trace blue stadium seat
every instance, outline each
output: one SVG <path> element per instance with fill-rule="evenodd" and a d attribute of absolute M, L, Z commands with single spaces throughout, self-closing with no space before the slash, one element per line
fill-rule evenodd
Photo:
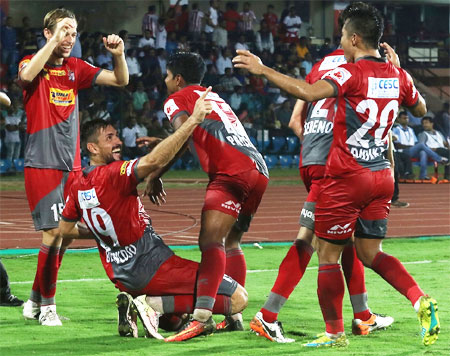
<path fill-rule="evenodd" d="M 252 144 L 258 149 L 258 144 L 257 139 L 253 136 L 249 136 L 249 138 Z"/>
<path fill-rule="evenodd" d="M 11 162 L 10 160 L 2 159 L 0 161 L 0 173 L 6 173 L 11 167 Z"/>
<path fill-rule="evenodd" d="M 24 159 L 22 158 L 18 158 L 20 159 L 14 159 L 14 166 L 17 172 L 23 172 L 24 170 Z"/>
<path fill-rule="evenodd" d="M 279 161 L 281 168 L 290 168 L 292 164 L 292 156 L 290 155 L 280 155 L 279 157 Z"/>
<path fill-rule="evenodd" d="M 292 158 L 292 163 L 294 167 L 298 167 L 299 165 L 299 155 L 294 155 Z"/>
<path fill-rule="evenodd" d="M 267 140 L 259 141 L 257 143 L 257 147 L 258 151 L 263 152 L 267 151 L 271 141 L 268 138 Z"/>
<path fill-rule="evenodd" d="M 264 155 L 264 158 L 266 162 L 268 169 L 272 169 L 273 168 L 277 165 L 278 161 L 278 157 L 275 155 Z"/>
<path fill-rule="evenodd" d="M 271 139 L 271 147 L 269 150 L 270 153 L 281 153 L 284 148 L 286 144 L 286 138 L 283 136 L 273 136 Z"/>
<path fill-rule="evenodd" d="M 289 136 L 286 138 L 287 144 L 287 153 L 291 153 L 291 154 L 299 152 L 300 142 L 297 136 Z"/>

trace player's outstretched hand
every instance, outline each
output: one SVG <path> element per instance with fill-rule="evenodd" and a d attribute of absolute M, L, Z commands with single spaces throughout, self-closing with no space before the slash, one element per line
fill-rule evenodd
<path fill-rule="evenodd" d="M 64 40 L 65 36 L 66 36 L 69 29 L 75 29 L 76 27 L 76 23 L 74 19 L 70 18 L 65 18 L 57 22 L 56 26 L 53 32 L 52 39 L 53 40 L 57 43 L 59 43 Z"/>
<path fill-rule="evenodd" d="M 161 179 L 162 178 L 151 179 L 150 177 L 147 181 L 147 185 L 145 190 L 144 195 L 148 195 L 152 203 L 158 206 L 160 206 L 166 202 L 165 198 L 166 194 L 163 187 L 163 183 Z"/>
<path fill-rule="evenodd" d="M 9 106 L 11 105 L 11 101 L 7 94 L 3 93 L 5 92 L 0 92 L 0 106 Z"/>
<path fill-rule="evenodd" d="M 148 149 L 148 153 L 149 152 L 157 145 L 162 141 L 162 139 L 157 137 L 152 137 L 144 136 L 136 139 L 136 143 L 141 149 L 141 147 L 145 147 Z"/>
<path fill-rule="evenodd" d="M 259 57 L 253 54 L 247 50 L 236 50 L 237 56 L 234 57 L 232 61 L 234 65 L 234 67 L 238 68 L 242 68 L 246 69 L 253 74 L 258 75 L 262 75 L 265 67 Z"/>
<path fill-rule="evenodd" d="M 400 62 L 399 57 L 392 47 L 391 47 L 388 43 L 384 42 L 379 45 L 384 49 L 384 53 L 386 57 L 392 64 L 398 68 L 400 68 Z"/>
<path fill-rule="evenodd" d="M 115 56 L 120 56 L 124 54 L 124 43 L 122 39 L 117 35 L 115 34 L 111 34 L 106 37 L 103 37 L 103 42 L 107 50 Z"/>
<path fill-rule="evenodd" d="M 207 96 L 211 91 L 211 86 L 206 89 L 206 91 L 197 99 L 192 115 L 190 116 L 194 117 L 195 121 L 199 123 L 203 122 L 204 118 L 209 114 L 212 112 L 212 105 L 210 100 L 205 100 Z"/>

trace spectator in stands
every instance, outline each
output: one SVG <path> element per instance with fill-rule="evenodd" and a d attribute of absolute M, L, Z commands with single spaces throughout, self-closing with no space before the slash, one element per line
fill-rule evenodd
<path fill-rule="evenodd" d="M 165 22 L 163 18 L 159 18 L 157 26 L 156 31 L 155 49 L 160 49 L 160 48 L 164 49 L 166 48 L 167 40 L 167 32 L 165 26 Z"/>
<path fill-rule="evenodd" d="M 127 156 L 130 160 L 140 155 L 140 151 L 136 144 L 136 139 L 138 138 L 139 130 L 137 126 L 137 121 L 135 116 L 130 116 L 127 121 L 127 126 L 123 129 L 122 134 L 122 139 L 124 147 L 124 156 Z"/>
<path fill-rule="evenodd" d="M 94 115 L 95 119 L 100 119 L 106 121 L 110 120 L 111 118 L 111 116 L 108 110 L 107 109 L 107 103 L 105 99 L 103 99 L 98 103 L 98 107 Z"/>
<path fill-rule="evenodd" d="M 148 11 L 144 16 L 142 20 L 142 35 L 145 35 L 146 30 L 150 31 L 151 37 L 153 37 L 156 32 L 156 28 L 158 21 L 159 16 L 155 13 L 156 9 L 154 5 L 150 5 L 148 8 Z"/>
<path fill-rule="evenodd" d="M 167 61 L 167 57 L 166 52 L 164 48 L 158 48 L 156 52 L 157 57 L 161 73 L 164 75 L 166 72 Z"/>
<path fill-rule="evenodd" d="M 228 33 L 226 29 L 226 21 L 222 19 L 219 24 L 219 26 L 215 27 L 215 28 L 212 35 L 212 41 L 214 45 L 221 49 L 227 47 L 228 43 Z"/>
<path fill-rule="evenodd" d="M 240 86 L 235 86 L 235 89 L 233 93 L 230 97 L 228 102 L 233 110 L 234 111 L 238 113 L 239 108 L 240 109 L 242 101 L 243 87 L 242 85 L 238 85 Z"/>
<path fill-rule="evenodd" d="M 299 41 L 300 42 L 296 44 L 296 49 L 298 57 L 299 57 L 303 60 L 309 51 L 307 44 L 307 38 L 303 36 L 302 36 Z"/>
<path fill-rule="evenodd" d="M 130 78 L 130 81 L 132 81 L 139 77 L 143 76 L 142 75 L 140 64 L 137 58 L 137 53 L 136 49 L 132 48 L 133 49 L 128 49 L 126 59 L 128 69 Z"/>
<path fill-rule="evenodd" d="M 285 42 L 290 43 L 294 42 L 298 42 L 299 36 L 299 32 L 301 27 L 302 21 L 300 17 L 296 13 L 295 7 L 291 6 L 289 10 L 289 15 L 284 18 L 283 23 L 285 27 L 286 31 L 285 38 Z"/>
<path fill-rule="evenodd" d="M 311 70 L 313 65 L 312 58 L 311 54 L 309 52 L 305 55 L 304 59 L 301 64 L 301 67 L 305 69 L 305 74 L 307 75 L 309 74 Z"/>
<path fill-rule="evenodd" d="M 324 39 L 324 42 L 320 48 L 318 52 L 319 60 L 332 52 L 333 52 L 332 44 L 331 43 L 331 39 L 327 37 L 327 38 Z"/>
<path fill-rule="evenodd" d="M 15 29 L 13 26 L 13 21 L 12 17 L 7 16 L 5 23 L 0 29 L 1 55 L 1 62 L 8 66 L 8 73 L 11 77 L 16 74 L 17 60 L 16 50 L 17 34 Z"/>
<path fill-rule="evenodd" d="M 177 24 L 177 28 L 178 34 L 186 34 L 188 30 L 189 20 L 189 9 L 187 4 L 181 6 L 181 13 L 177 16 L 176 20 Z"/>
<path fill-rule="evenodd" d="M 243 6 L 243 10 L 240 14 L 241 20 L 241 30 L 242 32 L 245 36 L 247 42 L 253 42 L 254 40 L 254 31 L 253 27 L 257 20 L 256 16 L 250 7 L 250 3 L 249 2 L 245 2 Z"/>
<path fill-rule="evenodd" d="M 270 3 L 267 7 L 267 12 L 263 14 L 263 18 L 266 23 L 268 26 L 269 30 L 272 34 L 273 38 L 278 36 L 278 17 L 275 13 L 274 10 L 274 6 Z"/>
<path fill-rule="evenodd" d="M 243 34 L 241 34 L 238 39 L 238 40 L 235 44 L 234 48 L 236 49 L 234 50 L 249 50 L 249 48 L 246 42 L 246 36 Z"/>
<path fill-rule="evenodd" d="M 260 23 L 260 29 L 256 34 L 256 47 L 259 53 L 260 53 L 264 50 L 268 50 L 272 55 L 274 52 L 274 44 L 272 32 L 270 30 L 269 26 L 266 21 L 267 20 L 262 20 Z"/>
<path fill-rule="evenodd" d="M 132 94 L 133 100 L 133 107 L 135 111 L 140 112 L 143 110 L 144 103 L 148 102 L 149 100 L 147 93 L 145 92 L 145 88 L 143 83 L 144 82 L 140 81 L 137 84 L 136 91 Z"/>
<path fill-rule="evenodd" d="M 225 74 L 220 80 L 219 84 L 221 89 L 220 92 L 221 94 L 225 93 L 226 98 L 228 99 L 234 91 L 235 87 L 238 86 L 242 86 L 242 85 L 237 78 L 233 75 L 233 71 L 232 67 L 229 67 L 225 68 Z"/>
<path fill-rule="evenodd" d="M 174 53 L 175 53 L 178 47 L 178 44 L 177 37 L 175 32 L 170 32 L 172 33 L 168 34 L 168 39 L 166 43 L 166 50 L 167 54 L 169 57 Z"/>
<path fill-rule="evenodd" d="M 148 130 L 146 124 L 146 120 L 145 116 L 141 114 L 138 117 L 136 126 L 138 130 L 137 136 L 140 137 L 144 137 L 148 136 Z"/>
<path fill-rule="evenodd" d="M 394 145 L 401 158 L 401 163 L 399 166 L 399 172 L 401 176 L 411 177 L 412 173 L 412 167 L 411 158 L 418 158 L 420 163 L 420 172 L 419 179 L 429 180 L 430 179 L 427 175 L 427 166 L 428 158 L 441 163 L 444 159 L 424 144 L 423 142 L 419 143 L 413 129 L 407 125 L 409 120 L 406 111 L 400 111 L 396 121 L 399 125 L 393 128 L 392 132 Z"/>
<path fill-rule="evenodd" d="M 220 77 L 219 76 L 213 64 L 208 64 L 206 67 L 206 72 L 203 79 L 202 84 L 202 86 L 207 87 L 211 86 L 214 90 L 215 86 L 219 84 Z"/>
<path fill-rule="evenodd" d="M 290 100 L 285 100 L 281 105 L 280 107 L 275 110 L 275 115 L 276 119 L 280 122 L 282 130 L 288 133 L 290 132 L 289 125 L 290 118 L 292 114 L 293 107 Z"/>
<path fill-rule="evenodd" d="M 181 35 L 179 40 L 177 50 L 181 52 L 189 52 L 190 50 L 190 44 L 188 41 L 187 36 L 188 35 L 184 34 L 182 35 Z"/>
<path fill-rule="evenodd" d="M 224 48 L 226 49 L 220 50 L 218 52 L 218 57 L 215 64 L 216 66 L 217 72 L 220 76 L 225 74 L 225 68 L 231 68 L 233 67 L 232 62 L 232 54 L 230 49 L 228 48 Z"/>
<path fill-rule="evenodd" d="M 433 119 L 428 116 L 422 117 L 422 124 L 424 131 L 419 134 L 419 142 L 424 144 L 430 149 L 441 157 L 441 160 L 437 162 L 445 164 L 444 179 L 449 179 L 449 165 L 450 155 L 449 144 L 447 140 L 441 132 L 434 129 Z"/>
<path fill-rule="evenodd" d="M 443 104 L 442 110 L 438 113 L 434 119 L 434 124 L 437 130 L 439 130 L 448 140 L 450 137 L 450 122 L 449 107 L 449 103 L 447 102 Z"/>
<path fill-rule="evenodd" d="M 226 5 L 226 10 L 224 14 L 223 13 L 223 18 L 226 22 L 226 29 L 228 33 L 229 37 L 232 41 L 236 40 L 238 32 L 238 26 L 241 19 L 240 15 L 236 10 L 237 3 L 233 2 L 227 2 Z"/>
<path fill-rule="evenodd" d="M 32 30 L 29 30 L 24 33 L 23 38 L 21 41 L 20 48 L 20 57 L 23 58 L 24 56 L 32 54 L 37 52 L 38 51 L 36 35 L 35 34 Z"/>
<path fill-rule="evenodd" d="M 17 32 L 16 32 L 18 40 L 21 43 L 23 43 L 25 39 L 26 35 L 27 32 L 30 31 L 34 33 L 34 29 L 31 28 L 31 24 L 30 19 L 28 16 L 24 16 L 22 19 L 22 25 L 21 27 L 16 29 Z"/>
<path fill-rule="evenodd" d="M 205 17 L 206 21 L 204 29 L 205 34 L 206 33 L 207 37 L 210 42 L 212 41 L 212 36 L 214 29 L 218 26 L 219 16 L 219 5 L 218 0 L 210 0 L 210 6 L 208 12 L 207 12 Z"/>
<path fill-rule="evenodd" d="M 95 62 L 99 67 L 110 70 L 113 70 L 113 61 L 112 56 L 108 50 L 103 46 L 100 51 L 100 54 L 95 58 Z"/>
<path fill-rule="evenodd" d="M 4 140 L 7 152 L 6 157 L 7 160 L 11 161 L 11 170 L 15 170 L 14 164 L 14 160 L 19 158 L 21 148 L 20 131 L 23 127 L 24 120 L 26 119 L 24 110 L 20 108 L 18 99 L 13 99 L 11 105 L 7 110 L 7 113 L 5 117 L 5 138 Z"/>
<path fill-rule="evenodd" d="M 152 37 L 151 32 L 150 30 L 145 30 L 144 35 L 143 37 L 139 39 L 138 46 L 140 49 L 144 49 L 146 47 L 150 47 L 155 48 L 155 39 Z M 155 31 L 156 33 L 156 29 L 155 27 Z"/>
<path fill-rule="evenodd" d="M 202 11 L 198 9 L 198 3 L 193 3 L 192 8 L 189 14 L 189 27 L 188 25 L 189 31 L 190 39 L 193 43 L 198 42 L 200 38 L 200 34 L 202 33 L 203 23 L 205 15 Z"/>
<path fill-rule="evenodd" d="M 132 47 L 131 44 L 131 42 L 129 38 L 129 34 L 127 30 L 123 29 L 124 30 L 119 31 L 119 37 L 123 39 L 124 45 L 125 53 Z"/>

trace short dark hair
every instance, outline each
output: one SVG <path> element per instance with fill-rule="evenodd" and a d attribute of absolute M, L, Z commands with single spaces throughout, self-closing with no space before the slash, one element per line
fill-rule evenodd
<path fill-rule="evenodd" d="M 181 75 L 187 84 L 200 84 L 203 78 L 206 71 L 206 67 L 204 62 L 202 58 L 199 54 L 191 52 L 179 52 L 172 55 L 169 59 L 167 64 L 167 68 L 172 72 L 173 76 Z"/>
<path fill-rule="evenodd" d="M 98 143 L 98 137 L 101 129 L 105 130 L 107 126 L 112 126 L 111 122 L 100 119 L 94 119 L 82 125 L 81 129 L 80 138 L 83 150 L 84 148 L 89 154 L 89 150 L 87 150 L 87 143 Z"/>
<path fill-rule="evenodd" d="M 400 111 L 398 114 L 398 117 L 406 115 L 407 117 L 407 112 L 403 110 L 404 111 Z"/>
<path fill-rule="evenodd" d="M 434 122 L 432 117 L 428 116 L 424 116 L 421 120 L 422 124 L 424 121 L 428 121 L 432 123 Z"/>
<path fill-rule="evenodd" d="M 372 5 L 362 2 L 356 2 L 347 6 L 341 14 L 339 18 L 339 25 L 343 26 L 345 24 L 349 33 L 356 33 L 361 37 L 365 45 L 371 48 L 378 49 L 380 40 L 384 30 L 384 21 L 379 11 Z"/>

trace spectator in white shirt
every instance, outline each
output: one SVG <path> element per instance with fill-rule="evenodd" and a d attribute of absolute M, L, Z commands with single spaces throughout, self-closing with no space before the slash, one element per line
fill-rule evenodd
<path fill-rule="evenodd" d="M 134 78 L 140 77 L 142 76 L 141 67 L 140 69 L 140 64 L 136 56 L 136 54 L 137 54 L 135 49 L 129 49 L 127 52 L 126 61 L 130 77 L 136 77 Z"/>
<path fill-rule="evenodd" d="M 218 9 L 218 1 L 216 0 L 210 0 L 210 7 L 206 16 L 206 22 L 205 26 L 204 31 L 207 35 L 209 41 L 212 41 L 212 34 L 214 30 L 218 25 L 219 16 Z"/>
<path fill-rule="evenodd" d="M 263 52 L 263 50 L 268 50 L 272 55 L 274 52 L 274 45 L 273 36 L 267 23 L 265 20 L 262 20 L 260 24 L 260 29 L 256 34 L 256 46 L 259 52 Z"/>
<path fill-rule="evenodd" d="M 205 17 L 204 13 L 200 10 L 198 8 L 198 3 L 194 3 L 191 10 L 189 14 L 188 27 L 189 31 L 190 39 L 193 42 L 198 42 L 200 39 L 200 35 L 202 31 L 204 18 Z"/>
<path fill-rule="evenodd" d="M 300 28 L 301 28 L 302 21 L 300 17 L 295 13 L 295 8 L 294 6 L 290 7 L 290 8 L 288 16 L 285 17 L 283 21 L 284 24 L 286 29 L 286 39 L 285 41 L 289 43 L 296 42 L 298 41 Z"/>
<path fill-rule="evenodd" d="M 257 20 L 255 13 L 250 9 L 250 4 L 249 2 L 245 2 L 243 6 L 243 10 L 240 14 L 241 18 L 241 29 L 244 33 L 246 37 L 246 41 L 249 42 L 253 42 L 254 40 L 254 31 L 253 27 Z"/>
<path fill-rule="evenodd" d="M 139 130 L 137 126 L 137 122 L 135 117 L 130 117 L 127 122 L 127 126 L 122 130 L 122 136 L 124 147 L 124 156 L 128 157 L 128 158 L 132 159 L 140 155 L 140 151 L 136 144 L 136 140 L 139 136 Z"/>
<path fill-rule="evenodd" d="M 246 38 L 244 34 L 240 35 L 238 40 L 235 45 L 235 50 L 249 50 L 249 48 L 245 40 Z"/>
<path fill-rule="evenodd" d="M 219 50 L 219 55 L 216 61 L 215 65 L 216 65 L 217 72 L 220 76 L 225 74 L 225 68 L 231 68 L 233 67 L 232 60 L 232 55 L 230 49 L 227 48 L 220 51 Z"/>
<path fill-rule="evenodd" d="M 8 109 L 5 118 L 5 138 L 4 140 L 7 152 L 6 159 L 11 161 L 11 167 L 15 166 L 14 165 L 13 160 L 18 159 L 20 155 L 21 144 L 20 135 L 20 130 L 22 125 L 25 118 L 25 112 L 19 106 L 17 101 L 13 100 L 11 105 Z"/>
<path fill-rule="evenodd" d="M 158 20 L 158 24 L 156 30 L 156 35 L 155 48 L 157 49 L 161 48 L 165 49 L 166 48 L 167 38 L 167 31 L 165 27 L 165 22 L 163 18 L 162 18 Z"/>
<path fill-rule="evenodd" d="M 148 30 L 146 30 L 143 37 L 141 38 L 140 39 L 138 43 L 138 47 L 142 49 L 145 47 L 150 47 L 154 48 L 155 46 L 155 41 L 153 37 L 151 37 L 151 32 Z"/>
<path fill-rule="evenodd" d="M 400 125 L 393 128 L 392 132 L 393 136 L 393 141 L 396 149 L 399 153 L 398 157 L 401 157 L 401 163 L 405 168 L 399 167 L 399 171 L 400 175 L 407 175 L 408 173 L 412 173 L 412 167 L 411 158 L 418 158 L 420 163 L 420 174 L 419 179 L 430 179 L 427 175 L 427 163 L 429 158 L 437 162 L 445 162 L 445 159 L 429 148 L 423 142 L 419 143 L 413 129 L 407 125 L 409 120 L 406 111 L 400 111 L 396 120 Z"/>
<path fill-rule="evenodd" d="M 212 39 L 216 46 L 220 48 L 224 48 L 227 47 L 228 43 L 228 33 L 226 29 L 226 22 L 225 20 L 221 20 L 220 25 L 215 28 L 213 32 Z"/>

